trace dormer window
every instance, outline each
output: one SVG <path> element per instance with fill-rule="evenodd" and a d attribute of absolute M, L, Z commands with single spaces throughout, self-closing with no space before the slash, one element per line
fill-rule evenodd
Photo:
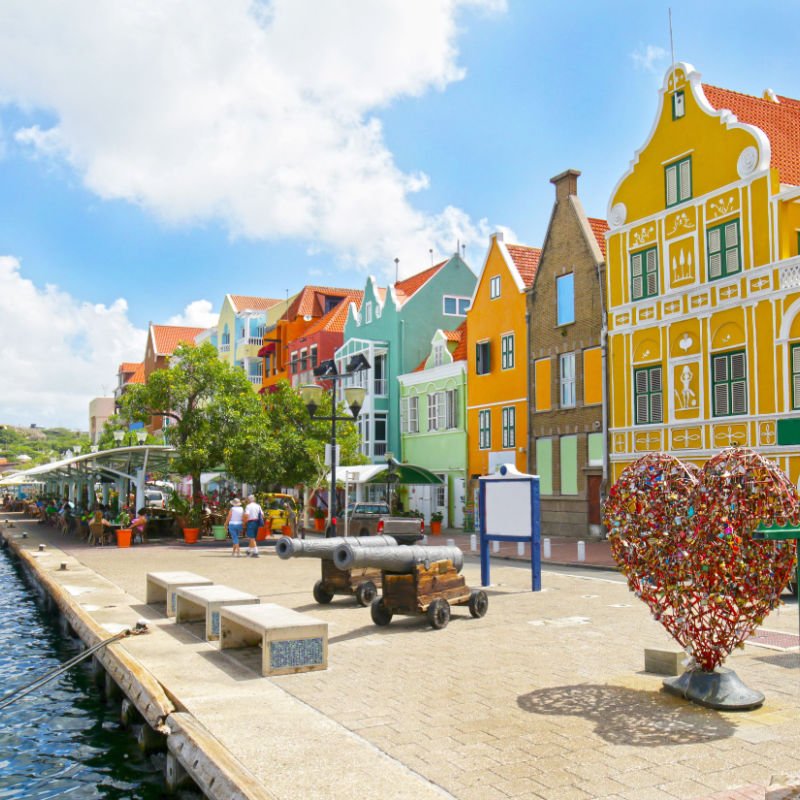
<path fill-rule="evenodd" d="M 677 120 L 683 118 L 685 114 L 685 98 L 684 91 L 676 91 L 672 96 L 672 112 L 673 120 Z"/>
<path fill-rule="evenodd" d="M 490 280 L 490 299 L 495 299 L 500 297 L 501 290 L 500 281 L 500 276 L 493 276 Z"/>
<path fill-rule="evenodd" d="M 373 303 L 369 302 L 365 304 L 364 311 L 364 317 L 365 323 L 372 323 L 372 304 Z"/>

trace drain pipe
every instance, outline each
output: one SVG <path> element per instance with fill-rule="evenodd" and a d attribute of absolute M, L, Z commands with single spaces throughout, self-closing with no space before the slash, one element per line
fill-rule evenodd
<path fill-rule="evenodd" d="M 609 470 L 608 425 L 608 379 L 607 352 L 608 330 L 606 308 L 600 262 L 596 266 L 600 294 L 601 310 L 601 333 L 600 337 L 601 353 L 601 380 L 602 384 L 601 393 L 602 398 L 601 409 L 601 419 L 603 442 L 602 477 L 600 491 L 601 500 L 607 496 Z"/>

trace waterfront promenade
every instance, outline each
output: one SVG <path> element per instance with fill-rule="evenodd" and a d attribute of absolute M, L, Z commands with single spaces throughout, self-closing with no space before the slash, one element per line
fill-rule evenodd
<path fill-rule="evenodd" d="M 493 561 L 489 612 L 483 619 L 472 619 L 465 607 L 455 608 L 449 627 L 435 632 L 420 618 L 396 618 L 386 629 L 373 626 L 368 611 L 346 597 L 325 606 L 312 602 L 311 588 L 319 576 L 319 562 L 307 558 L 281 562 L 268 547 L 260 559 L 231 558 L 229 546 L 156 544 L 127 549 L 88 547 L 11 514 L 13 519 L 16 527 L 0 529 L 8 536 L 29 535 L 14 544 L 34 551 L 38 567 L 67 589 L 86 613 L 111 630 L 146 617 L 152 633 L 121 643 L 166 689 L 179 711 L 189 714 L 236 760 L 261 794 L 242 794 L 267 798 L 460 798 L 464 800 L 622 798 L 626 800 L 788 798 L 786 786 L 800 783 L 800 664 L 797 605 L 793 600 L 767 619 L 763 628 L 779 633 L 763 646 L 748 645 L 726 662 L 747 684 L 767 695 L 764 707 L 751 713 L 722 713 L 694 706 L 660 691 L 661 677 L 643 673 L 643 648 L 676 648 L 616 573 L 565 567 L 544 573 L 542 593 L 529 592 L 530 576 L 523 563 Z M 147 571 L 188 570 L 324 620 L 329 623 L 329 667 L 326 671 L 267 679 L 254 672 L 257 655 L 225 650 L 199 639 L 199 626 L 178 626 L 144 603 Z M 464 572 L 470 585 L 479 585 L 478 558 L 468 557 Z"/>

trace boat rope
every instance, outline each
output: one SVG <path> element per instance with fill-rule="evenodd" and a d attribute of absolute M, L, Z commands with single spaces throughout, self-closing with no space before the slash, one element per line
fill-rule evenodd
<path fill-rule="evenodd" d="M 95 653 L 102 648 L 131 635 L 137 635 L 147 632 L 147 625 L 140 620 L 132 629 L 128 628 L 103 641 L 96 644 L 80 653 L 49 673 L 9 693 L 0 699 L 0 710 L 4 709 L 23 697 L 63 674 Z"/>

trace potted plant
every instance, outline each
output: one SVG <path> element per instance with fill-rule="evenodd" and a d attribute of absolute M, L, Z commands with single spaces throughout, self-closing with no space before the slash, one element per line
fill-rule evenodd
<path fill-rule="evenodd" d="M 432 513 L 430 519 L 430 527 L 432 535 L 440 535 L 443 518 L 443 513 L 437 511 Z"/>
<path fill-rule="evenodd" d="M 200 508 L 193 505 L 189 499 L 184 497 L 175 491 L 170 498 L 170 509 L 174 512 L 177 524 L 182 529 L 185 543 L 193 543 L 197 542 L 200 531 L 200 526 L 202 522 L 202 512 Z"/>
<path fill-rule="evenodd" d="M 315 527 L 315 531 L 320 532 L 325 531 L 326 510 L 320 507 L 315 507 L 313 510 L 314 523 Z"/>

